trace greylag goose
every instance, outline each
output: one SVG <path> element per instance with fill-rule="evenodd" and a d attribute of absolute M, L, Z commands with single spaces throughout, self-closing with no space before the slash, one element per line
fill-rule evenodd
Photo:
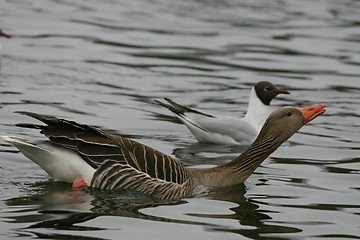
<path fill-rule="evenodd" d="M 281 90 L 268 81 L 260 81 L 252 87 L 250 94 L 248 108 L 245 117 L 223 116 L 216 117 L 181 105 L 167 98 L 164 99 L 169 103 L 166 103 L 156 100 L 157 103 L 173 112 L 187 127 L 199 142 L 205 142 L 219 144 L 236 144 L 247 145 L 253 142 L 267 118 L 276 108 L 270 105 L 270 102 L 279 94 L 289 94 L 289 92 L 285 90 Z"/>
<path fill-rule="evenodd" d="M 258 136 L 251 146 L 240 155 L 228 163 L 211 168 L 189 168 L 185 167 L 169 156 L 149 147 L 128 138 L 111 134 L 91 126 L 51 116 L 27 112 L 19 112 L 41 121 L 47 125 L 28 124 L 24 123 L 17 125 L 21 127 L 40 129 L 42 134 L 49 138 L 47 147 L 38 146 L 13 137 L 3 136 L 4 140 L 13 144 L 27 157 L 36 163 L 52 177 L 57 180 L 103 189 L 113 190 L 118 189 L 130 189 L 138 191 L 159 199 L 179 199 L 190 195 L 196 186 L 213 187 L 228 186 L 244 182 L 267 157 L 304 125 L 325 112 L 325 103 L 303 108 L 283 107 L 273 112 L 268 118 Z"/>

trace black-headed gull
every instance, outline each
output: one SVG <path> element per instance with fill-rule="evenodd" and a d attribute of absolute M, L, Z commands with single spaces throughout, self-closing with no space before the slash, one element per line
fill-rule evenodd
<path fill-rule="evenodd" d="M 236 144 L 247 145 L 252 143 L 256 137 L 266 119 L 277 108 L 270 105 L 271 101 L 279 94 L 289 94 L 288 90 L 281 90 L 268 81 L 260 81 L 253 86 L 250 93 L 248 108 L 245 117 L 224 116 L 215 116 L 192 109 L 181 105 L 167 98 L 164 99 L 169 103 L 166 103 L 156 100 L 157 103 L 165 107 L 174 113 L 187 127 L 199 142 L 203 142 L 221 144 Z"/>

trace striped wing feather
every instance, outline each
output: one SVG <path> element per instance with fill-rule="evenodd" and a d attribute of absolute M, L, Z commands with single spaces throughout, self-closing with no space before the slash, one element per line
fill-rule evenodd
<path fill-rule="evenodd" d="M 89 132 L 85 130 L 75 129 L 74 128 L 72 133 L 71 130 L 67 130 L 63 133 L 63 129 L 52 128 L 43 130 L 42 133 L 49 137 L 50 141 L 54 143 L 75 151 L 91 166 L 96 169 L 107 159 L 111 158 L 125 164 L 126 162 L 123 157 L 121 149 L 117 142 L 107 136 L 102 134 L 102 132 Z"/>
<path fill-rule="evenodd" d="M 127 164 L 128 164 L 137 170 L 142 172 L 148 174 L 150 177 L 167 181 L 180 184 L 184 183 L 189 178 L 187 170 L 179 163 L 170 157 L 154 149 L 127 138 L 117 137 L 117 138 L 121 144 L 121 149 L 125 160 Z"/>
<path fill-rule="evenodd" d="M 181 184 L 157 179 L 151 177 L 147 174 L 141 171 L 140 171 L 129 165 L 125 165 L 113 160 L 106 160 L 95 173 L 90 186 L 96 188 L 112 190 L 121 189 L 130 189 L 139 191 L 159 199 L 167 200 L 172 199 L 177 199 L 189 195 L 192 189 L 193 183 L 190 178 Z"/>

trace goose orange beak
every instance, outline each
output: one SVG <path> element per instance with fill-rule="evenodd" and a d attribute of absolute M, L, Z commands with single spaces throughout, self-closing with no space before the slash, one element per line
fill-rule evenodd
<path fill-rule="evenodd" d="M 315 105 L 307 107 L 302 108 L 298 108 L 298 110 L 302 113 L 304 120 L 304 125 L 308 123 L 317 117 L 325 113 L 327 105 L 322 103 L 322 104 Z"/>

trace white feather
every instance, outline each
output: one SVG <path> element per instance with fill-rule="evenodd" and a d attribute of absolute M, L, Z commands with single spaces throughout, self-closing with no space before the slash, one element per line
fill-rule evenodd
<path fill-rule="evenodd" d="M 83 178 L 89 185 L 95 171 L 95 169 L 85 162 L 79 155 L 72 151 L 61 147 L 56 147 L 53 145 L 47 144 L 43 146 L 39 146 L 31 143 L 26 142 L 17 138 L 6 136 L 1 136 L 5 141 L 11 143 L 16 147 L 27 157 L 35 163 L 39 165 L 47 174 L 56 180 L 72 183 L 76 178 Z"/>

